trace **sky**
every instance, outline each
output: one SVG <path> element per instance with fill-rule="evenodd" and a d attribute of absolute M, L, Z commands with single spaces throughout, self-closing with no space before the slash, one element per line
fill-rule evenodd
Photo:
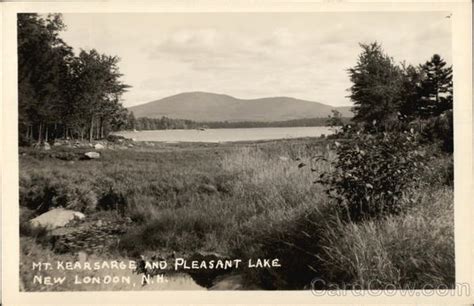
<path fill-rule="evenodd" d="M 444 17 L 450 13 L 444 12 L 318 12 L 314 13 L 89 13 L 62 14 L 67 28 L 60 36 L 77 51 L 95 49 L 102 53 L 120 57 L 119 69 L 124 74 L 123 81 L 133 87 L 123 97 L 123 104 L 127 107 L 152 101 L 183 92 L 202 91 L 225 94 L 244 99 L 286 96 L 338 106 L 353 105 L 347 97 L 351 83 L 346 69 L 354 66 L 361 51 L 359 44 L 377 41 L 382 44 L 384 51 L 398 63 L 402 61 L 416 65 L 426 62 L 435 53 L 439 54 L 451 65 L 451 19 Z"/>

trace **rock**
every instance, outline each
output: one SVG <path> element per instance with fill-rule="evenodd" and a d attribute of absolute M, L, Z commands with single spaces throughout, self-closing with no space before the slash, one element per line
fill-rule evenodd
<path fill-rule="evenodd" d="M 104 149 L 105 148 L 104 145 L 103 145 L 99 143 L 98 143 L 94 145 L 94 148 L 97 150 Z"/>
<path fill-rule="evenodd" d="M 83 213 L 75 211 L 73 215 L 75 220 L 78 220 L 83 221 L 85 219 L 85 215 Z"/>
<path fill-rule="evenodd" d="M 56 141 L 56 142 L 53 143 L 53 146 L 60 146 L 63 144 L 61 143 Z"/>
<path fill-rule="evenodd" d="M 287 157 L 283 156 L 279 156 L 279 159 L 282 161 L 287 161 L 290 159 Z"/>
<path fill-rule="evenodd" d="M 85 215 L 79 212 L 71 210 L 67 210 L 62 208 L 58 208 L 49 211 L 29 221 L 33 227 L 43 227 L 49 230 L 56 229 L 54 228 L 62 227 L 66 225 L 73 220 L 85 220 Z"/>
<path fill-rule="evenodd" d="M 133 144 L 129 144 L 128 147 L 133 148 L 134 147 Z"/>
<path fill-rule="evenodd" d="M 98 227 L 101 227 L 103 224 L 102 220 L 98 220 L 96 223 L 97 228 Z"/>
<path fill-rule="evenodd" d="M 78 251 L 76 257 L 77 255 L 77 262 L 78 260 L 81 264 L 82 263 L 86 262 L 88 257 L 87 253 L 83 251 Z"/>
<path fill-rule="evenodd" d="M 90 159 L 99 159 L 100 157 L 100 153 L 96 152 L 88 152 L 83 154 L 85 155 L 85 156 Z"/>
<path fill-rule="evenodd" d="M 51 149 L 51 147 L 49 143 L 45 142 L 43 142 L 42 144 L 41 142 L 40 149 L 41 149 L 46 151 Z"/>

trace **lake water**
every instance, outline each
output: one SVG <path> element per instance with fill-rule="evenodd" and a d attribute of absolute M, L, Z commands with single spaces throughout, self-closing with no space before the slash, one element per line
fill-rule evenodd
<path fill-rule="evenodd" d="M 308 137 L 318 137 L 322 135 L 328 135 L 334 133 L 334 129 L 329 127 L 283 127 L 279 128 L 243 128 L 227 129 L 185 130 L 161 130 L 139 131 L 136 132 L 130 131 L 117 132 L 116 134 L 128 138 L 132 138 L 137 141 L 183 142 L 226 142 L 247 141 L 285 139 Z"/>

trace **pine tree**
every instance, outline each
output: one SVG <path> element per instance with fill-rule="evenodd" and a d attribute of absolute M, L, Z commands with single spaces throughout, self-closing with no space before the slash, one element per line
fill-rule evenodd
<path fill-rule="evenodd" d="M 401 96 L 402 76 L 401 69 L 393 63 L 393 59 L 383 53 L 382 46 L 375 42 L 370 44 L 360 44 L 363 50 L 358 59 L 356 66 L 349 69 L 350 80 L 354 83 L 350 89 L 350 98 L 355 104 L 354 110 L 355 114 L 353 120 L 362 123 L 367 126 L 371 126 L 374 122 L 378 122 L 384 125 L 395 117 L 401 103 Z"/>
<path fill-rule="evenodd" d="M 452 71 L 452 66 L 446 67 L 446 63 L 437 53 L 431 57 L 433 58 L 420 67 L 422 75 L 422 79 L 419 90 L 419 98 L 416 107 L 416 111 L 419 116 L 424 118 L 437 116 L 447 110 L 451 110 L 453 107 L 453 100 L 452 96 L 453 92 Z"/>

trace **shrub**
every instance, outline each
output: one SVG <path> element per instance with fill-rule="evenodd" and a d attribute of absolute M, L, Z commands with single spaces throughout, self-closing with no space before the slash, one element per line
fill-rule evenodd
<path fill-rule="evenodd" d="M 403 133 L 391 132 L 376 133 L 372 134 L 358 132 L 352 134 L 352 138 L 348 141 L 343 143 L 335 142 L 338 158 L 333 163 L 334 171 L 321 174 L 320 179 L 316 181 L 322 183 L 328 187 L 326 191 L 333 198 L 337 200 L 340 206 L 346 209 L 351 220 L 359 220 L 364 218 L 382 216 L 388 214 L 399 213 L 410 201 L 404 197 L 406 188 L 411 184 L 421 179 L 421 169 L 427 167 L 422 161 L 423 157 L 421 153 L 417 151 L 418 143 L 416 134 L 412 131 Z"/>
<path fill-rule="evenodd" d="M 20 174 L 20 205 L 36 210 L 41 213 L 55 207 L 63 207 L 84 212 L 89 212 L 95 210 L 97 203 L 97 198 L 96 194 L 93 190 L 91 184 L 81 176 L 70 176 L 63 173 L 44 171 L 32 172 L 30 175 Z"/>
<path fill-rule="evenodd" d="M 453 136 L 454 138 L 453 123 L 453 115 L 452 111 L 447 111 L 436 117 L 431 118 L 427 120 L 423 124 L 422 131 L 423 141 L 430 143 L 437 143 L 444 152 L 452 153 L 454 149 Z"/>
<path fill-rule="evenodd" d="M 119 142 L 124 140 L 127 138 L 123 137 L 124 136 L 109 134 L 111 135 L 108 135 L 106 139 L 108 140 L 106 141 L 115 142 Z"/>
<path fill-rule="evenodd" d="M 71 183 L 65 180 L 58 182 L 53 186 L 55 195 L 52 199 L 52 205 L 55 207 L 64 207 L 69 209 L 76 210 L 84 212 L 90 212 L 94 211 L 97 205 L 97 196 L 88 184 L 79 184 Z"/>
<path fill-rule="evenodd" d="M 126 198 L 123 193 L 115 188 L 111 187 L 107 190 L 107 191 L 103 193 L 98 203 L 98 208 L 106 210 L 110 210 L 114 209 L 122 213 L 125 209 L 127 204 Z"/>

